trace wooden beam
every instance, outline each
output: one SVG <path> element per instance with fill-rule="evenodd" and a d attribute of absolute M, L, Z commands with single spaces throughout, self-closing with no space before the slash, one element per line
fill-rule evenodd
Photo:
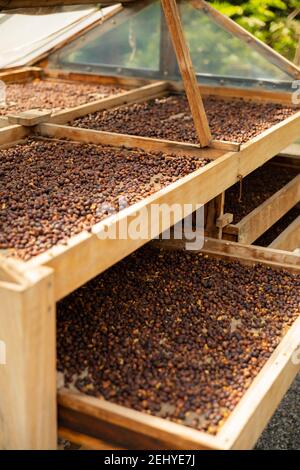
<path fill-rule="evenodd" d="M 164 12 L 176 54 L 184 85 L 193 118 L 196 131 L 199 139 L 200 145 L 204 147 L 209 145 L 212 139 L 207 117 L 200 92 L 195 73 L 192 63 L 189 50 L 185 40 L 177 5 L 176 0 L 161 0 Z"/>
<path fill-rule="evenodd" d="M 59 417 L 59 425 L 76 432 L 90 436 L 96 439 L 111 443 L 115 447 L 125 447 L 129 449 L 185 449 L 220 449 L 217 438 L 200 431 L 160 418 L 143 413 L 99 399 L 65 389 L 58 391 Z"/>
<path fill-rule="evenodd" d="M 238 240 L 240 243 L 251 244 L 263 234 L 292 208 L 300 201 L 300 174 L 291 181 L 240 221 L 236 226 L 239 232 Z"/>
<path fill-rule="evenodd" d="M 36 127 L 36 132 L 39 135 L 59 139 L 66 139 L 74 141 L 95 144 L 132 148 L 137 147 L 146 151 L 161 151 L 167 153 L 173 153 L 178 155 L 191 156 L 198 156 L 212 160 L 216 159 L 225 154 L 226 150 L 216 149 L 209 147 L 204 149 L 198 145 L 160 139 L 156 139 L 122 134 L 78 128 L 53 124 L 41 124 Z"/>
<path fill-rule="evenodd" d="M 270 244 L 269 248 L 288 251 L 293 251 L 300 248 L 300 215 Z"/>
<path fill-rule="evenodd" d="M 4 83 L 19 82 L 28 81 L 28 80 L 36 78 L 41 78 L 43 73 L 43 69 L 39 67 L 23 67 L 15 69 L 12 70 L 8 70 L 0 72 L 0 80 L 6 82 Z"/>
<path fill-rule="evenodd" d="M 294 157 L 300 157 L 300 144 L 298 143 L 293 143 L 283 150 L 281 151 L 279 155 L 281 156 Z"/>
<path fill-rule="evenodd" d="M 80 446 L 80 450 L 112 450 L 116 451 L 123 450 L 127 450 L 119 446 L 114 446 L 111 444 L 84 434 L 77 432 L 71 430 L 63 427 L 59 427 L 58 431 L 59 437 L 73 444 Z"/>
<path fill-rule="evenodd" d="M 0 128 L 0 146 L 9 144 L 24 138 L 25 137 L 30 134 L 30 130 L 22 126 L 18 125 L 9 125 L 6 127 Z"/>
<path fill-rule="evenodd" d="M 32 127 L 38 124 L 43 123 L 48 121 L 52 113 L 51 111 L 43 111 L 35 109 L 27 110 L 22 112 L 16 113 L 7 114 L 7 118 L 10 124 L 18 124 L 27 127 Z"/>
<path fill-rule="evenodd" d="M 263 42 L 258 39 L 253 35 L 242 27 L 237 23 L 221 13 L 203 0 L 190 0 L 193 6 L 209 15 L 212 19 L 224 29 L 247 44 L 258 52 L 270 62 L 286 73 L 297 79 L 300 78 L 300 71 L 299 67 L 287 59 Z"/>
<path fill-rule="evenodd" d="M 56 392 L 56 348 L 55 309 L 53 285 L 53 271 L 48 268 L 40 267 L 27 272 L 22 283 L 15 283 L 0 282 L 0 322 L 1 328 L 0 339 L 5 344 L 6 352 L 6 364 L 0 365 L 0 387 L 1 391 L 0 410 L 0 450 L 47 450 L 56 449 L 57 443 Z"/>

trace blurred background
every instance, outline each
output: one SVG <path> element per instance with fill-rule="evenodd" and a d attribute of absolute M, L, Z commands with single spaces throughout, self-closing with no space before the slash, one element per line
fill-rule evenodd
<path fill-rule="evenodd" d="M 218 1 L 208 0 L 212 5 L 226 15 L 234 20 L 261 40 L 265 42 L 286 57 L 300 65 L 300 0 L 248 0 Z"/>

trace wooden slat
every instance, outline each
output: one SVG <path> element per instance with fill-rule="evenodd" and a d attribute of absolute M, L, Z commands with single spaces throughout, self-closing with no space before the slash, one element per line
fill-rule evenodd
<path fill-rule="evenodd" d="M 209 147 L 204 149 L 199 147 L 198 145 L 178 142 L 160 139 L 157 139 L 100 131 L 50 124 L 42 124 L 36 127 L 36 131 L 39 135 L 59 139 L 66 139 L 74 141 L 95 144 L 109 145 L 118 147 L 139 148 L 148 151 L 162 151 L 168 153 L 173 153 L 178 155 L 191 156 L 197 156 L 213 160 L 225 154 L 225 150 L 211 148 Z"/>
<path fill-rule="evenodd" d="M 198 83 L 199 88 L 202 96 L 216 96 L 228 101 L 233 98 L 240 98 L 246 101 L 253 101 L 258 103 L 263 102 L 283 104 L 292 106 L 298 108 L 300 105 L 294 105 L 292 102 L 292 98 L 293 94 L 290 92 L 284 92 L 280 90 L 272 91 L 264 89 L 235 87 L 229 86 L 211 85 Z M 183 90 L 183 86 L 181 82 L 169 81 L 170 91 L 176 92 L 180 92 Z"/>
<path fill-rule="evenodd" d="M 9 125 L 6 127 L 0 128 L 0 146 L 9 144 L 24 138 L 25 137 L 30 134 L 30 130 L 22 126 L 18 125 Z"/>
<path fill-rule="evenodd" d="M 175 423 L 129 409 L 106 401 L 63 389 L 58 392 L 59 416 L 60 426 L 91 437 L 109 442 L 114 446 L 120 446 L 135 450 L 144 449 L 219 449 L 218 442 L 215 437 Z"/>
<path fill-rule="evenodd" d="M 270 266 L 274 269 L 284 269 L 297 274 L 300 270 L 300 256 L 289 252 L 251 245 L 245 245 L 224 240 L 219 240 L 212 238 L 205 238 L 203 247 L 199 250 L 202 253 L 213 257 L 226 259 L 230 261 L 241 261 L 243 264 L 254 265 L 258 263 Z M 156 246 L 166 249 L 176 250 L 185 249 L 185 240 L 179 240 L 172 238 L 169 240 L 156 240 L 151 242 Z M 189 239 L 192 237 L 188 233 Z"/>
<path fill-rule="evenodd" d="M 238 223 L 235 225 L 239 231 L 238 240 L 240 243 L 251 244 L 263 234 L 282 217 L 293 207 L 300 201 L 300 174 L 291 181 L 267 200 L 255 209 Z"/>
<path fill-rule="evenodd" d="M 0 80 L 5 82 L 6 83 L 24 81 L 36 78 L 41 78 L 43 72 L 42 68 L 38 67 L 23 67 L 12 70 L 9 70 L 0 72 Z"/>
<path fill-rule="evenodd" d="M 55 306 L 53 291 L 53 271 L 46 268 L 38 268 L 27 273 L 22 284 L 11 284 L 0 282 L 0 310 L 1 340 L 5 343 L 7 351 L 7 364 L 0 366 L 0 387 L 1 391 L 0 410 L 0 450 L 33 450 L 55 449 L 57 445 L 56 388 Z"/>
<path fill-rule="evenodd" d="M 300 215 L 271 243 L 269 247 L 274 249 L 290 251 L 293 251 L 300 248 Z"/>
<path fill-rule="evenodd" d="M 71 444 L 75 444 L 79 446 L 81 450 L 125 450 L 120 446 L 116 447 L 109 443 L 91 437 L 84 434 L 79 433 L 63 427 L 59 427 L 58 431 L 59 437 L 65 440 L 70 442 Z"/>
<path fill-rule="evenodd" d="M 295 78 L 300 78 L 300 71 L 299 67 L 278 53 L 273 49 L 243 28 L 237 23 L 221 13 L 203 0 L 190 0 L 194 7 L 199 9 L 210 15 L 216 23 L 217 23 L 224 29 L 248 44 L 251 48 L 256 50 L 269 61 L 288 74 Z"/>
<path fill-rule="evenodd" d="M 283 150 L 281 151 L 279 155 L 281 156 L 296 157 L 300 157 L 300 144 L 296 143 L 293 143 Z"/>
<path fill-rule="evenodd" d="M 201 146 L 208 146 L 212 139 L 206 114 L 202 100 L 196 77 L 193 67 L 189 51 L 184 36 L 178 11 L 176 0 L 161 0 L 166 20 L 170 33 L 177 58 L 182 77 L 194 122 L 195 127 Z"/>

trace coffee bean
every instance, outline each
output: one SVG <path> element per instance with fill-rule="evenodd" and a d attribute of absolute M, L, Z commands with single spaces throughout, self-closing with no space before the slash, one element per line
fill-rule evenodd
<path fill-rule="evenodd" d="M 172 95 L 168 97 L 149 100 L 145 102 L 97 112 L 74 120 L 71 125 L 76 127 L 115 132 L 119 133 L 194 143 L 198 143 L 198 138 L 196 134 L 187 99 L 184 95 Z M 204 104 L 212 134 L 215 139 L 243 143 L 247 141 L 292 115 L 296 110 L 290 107 L 272 103 L 256 103 L 239 99 L 224 100 L 214 97 L 204 97 Z"/>
<path fill-rule="evenodd" d="M 6 105 L 0 108 L 0 116 L 14 112 L 21 112 L 30 109 L 51 109 L 55 111 L 61 110 L 65 108 L 69 108 L 84 104 L 115 94 L 125 91 L 117 87 L 89 83 L 65 81 L 45 80 L 36 79 L 32 81 L 24 83 L 8 83 L 6 86 Z"/>
<path fill-rule="evenodd" d="M 264 265 L 248 266 L 239 263 L 213 259 L 185 252 L 167 252 L 152 249 L 147 246 L 111 268 L 60 302 L 57 311 L 58 370 L 64 373 L 67 387 L 73 385 L 75 377 L 86 371 L 91 386 L 90 394 L 97 397 L 104 397 L 111 402 L 178 422 L 212 434 L 217 433 L 289 328 L 300 315 L 300 275 L 270 269 Z M 200 281 L 207 278 L 209 272 L 210 287 Z M 79 383 L 75 386 L 85 394 L 85 387 Z"/>
<path fill-rule="evenodd" d="M 157 185 L 152 183 L 154 177 L 159 179 L 160 189 L 204 166 L 208 161 L 201 158 L 170 155 L 125 149 L 121 151 L 113 147 L 79 144 L 62 141 L 56 141 L 27 139 L 27 142 L 0 151 L 0 168 L 3 174 L 0 180 L 0 194 L 3 198 L 0 203 L 1 249 L 10 250 L 10 254 L 26 260 L 43 252 L 57 243 L 65 243 L 66 239 L 85 230 L 90 230 L 93 225 L 119 209 L 120 196 L 131 205 L 158 191 Z M 105 169 L 101 174 L 101 187 L 99 184 L 98 167 Z"/>

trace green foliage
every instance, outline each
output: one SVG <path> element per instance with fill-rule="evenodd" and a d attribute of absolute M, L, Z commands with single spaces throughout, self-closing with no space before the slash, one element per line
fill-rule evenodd
<path fill-rule="evenodd" d="M 247 0 L 219 1 L 209 0 L 212 5 L 223 13 L 234 20 L 257 37 L 291 60 L 295 58 L 295 53 L 300 33 L 300 0 Z"/>

